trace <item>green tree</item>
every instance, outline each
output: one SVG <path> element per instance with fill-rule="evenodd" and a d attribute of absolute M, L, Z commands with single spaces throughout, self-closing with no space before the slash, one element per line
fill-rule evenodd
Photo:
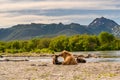
<path fill-rule="evenodd" d="M 107 43 L 111 43 L 115 38 L 113 35 L 107 32 L 101 32 L 98 36 L 99 40 L 101 43 L 102 44 Z"/>
<path fill-rule="evenodd" d="M 98 39 L 97 36 L 91 35 L 83 35 L 84 39 L 83 37 L 84 42 L 83 43 L 83 47 L 85 51 L 93 51 L 97 49 L 97 48 L 100 44 Z"/>
<path fill-rule="evenodd" d="M 107 32 L 101 32 L 98 36 L 99 40 L 101 45 L 100 44 L 99 50 L 113 50 L 113 45 L 112 47 L 113 42 L 115 39 L 115 37 L 111 34 Z"/>
<path fill-rule="evenodd" d="M 82 38 L 81 39 L 80 35 L 75 35 L 77 36 L 73 36 L 69 38 L 69 43 L 68 43 L 70 51 L 78 51 L 83 50 L 83 42 L 84 42 Z"/>
<path fill-rule="evenodd" d="M 60 52 L 58 51 L 67 50 L 68 50 L 68 38 L 65 36 L 60 36 L 56 37 L 51 40 L 49 48 L 52 50 Z"/>
<path fill-rule="evenodd" d="M 37 47 L 35 48 L 41 49 L 45 48 L 49 48 L 50 43 L 51 41 L 51 39 L 47 38 L 42 38 L 44 39 L 39 39 L 39 41 L 37 43 Z"/>
<path fill-rule="evenodd" d="M 0 41 L 0 52 L 5 52 L 5 44 L 7 43 L 3 42 Z"/>

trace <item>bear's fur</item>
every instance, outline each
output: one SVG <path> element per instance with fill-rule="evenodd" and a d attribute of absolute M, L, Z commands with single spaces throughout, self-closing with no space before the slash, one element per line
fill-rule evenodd
<path fill-rule="evenodd" d="M 64 65 L 76 65 L 77 63 L 77 61 L 76 61 L 74 56 L 70 53 L 67 51 L 66 50 L 62 51 L 62 52 L 59 56 L 63 57 L 64 59 L 65 60 L 61 63 Z"/>
<path fill-rule="evenodd" d="M 77 57 L 77 59 L 76 59 L 78 63 L 86 63 L 86 60 L 81 57 Z"/>
<path fill-rule="evenodd" d="M 59 56 L 58 55 L 54 55 L 53 58 L 53 64 L 58 65 L 62 64 L 62 62 L 59 62 L 58 59 Z"/>

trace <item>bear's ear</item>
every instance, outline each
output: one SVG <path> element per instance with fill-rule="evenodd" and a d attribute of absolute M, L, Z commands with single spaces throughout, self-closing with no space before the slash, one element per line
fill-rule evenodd
<path fill-rule="evenodd" d="M 68 53 L 68 51 L 64 50 L 63 49 L 62 53 Z"/>
<path fill-rule="evenodd" d="M 64 52 L 66 52 L 66 50 L 61 51 Z"/>

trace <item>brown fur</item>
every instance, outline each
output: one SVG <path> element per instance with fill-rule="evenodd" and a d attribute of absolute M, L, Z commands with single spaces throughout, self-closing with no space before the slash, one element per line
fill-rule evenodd
<path fill-rule="evenodd" d="M 76 59 L 78 63 L 86 63 L 86 60 L 81 57 L 77 57 L 77 59 Z"/>
<path fill-rule="evenodd" d="M 54 55 L 53 58 L 53 64 L 58 65 L 62 64 L 62 62 L 59 62 L 58 59 L 59 56 L 58 55 Z"/>
<path fill-rule="evenodd" d="M 61 63 L 64 65 L 76 65 L 77 63 L 77 61 L 76 61 L 74 56 L 67 51 L 63 50 L 65 51 L 61 51 L 63 52 L 58 56 L 60 56 L 64 58 L 64 61 Z"/>

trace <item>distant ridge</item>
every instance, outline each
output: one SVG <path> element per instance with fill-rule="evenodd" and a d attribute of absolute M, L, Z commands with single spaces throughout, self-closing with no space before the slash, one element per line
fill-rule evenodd
<path fill-rule="evenodd" d="M 37 37 L 52 37 L 60 35 L 65 35 L 69 36 L 77 34 L 96 34 L 96 35 L 100 33 L 101 31 L 105 31 L 111 33 L 113 28 L 116 26 L 118 26 L 118 25 L 115 21 L 102 17 L 101 18 L 97 18 L 91 22 L 88 26 L 82 25 L 75 23 L 68 24 L 66 25 L 61 23 L 57 24 L 53 23 L 54 24 L 38 24 L 34 23 L 28 24 L 20 24 L 10 27 L 11 28 L 0 29 L 0 40 L 6 41 L 15 40 L 26 40 L 31 39 Z"/>
<path fill-rule="evenodd" d="M 94 34 L 98 34 L 102 31 L 110 32 L 111 33 L 112 32 L 112 28 L 113 28 L 118 25 L 115 21 L 102 17 L 101 18 L 97 18 L 91 22 L 88 26 L 89 29 L 91 29 L 91 31 L 94 31 Z"/>

